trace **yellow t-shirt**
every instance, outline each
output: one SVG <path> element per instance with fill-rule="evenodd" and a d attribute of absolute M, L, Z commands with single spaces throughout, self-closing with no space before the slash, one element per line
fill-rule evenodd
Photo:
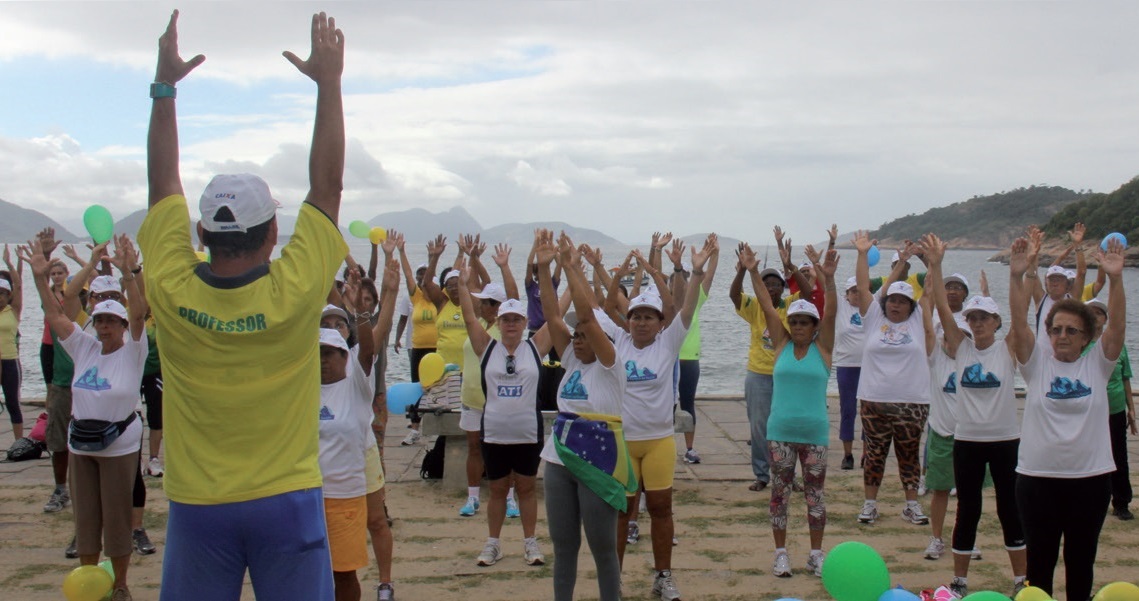
<path fill-rule="evenodd" d="M 16 314 L 11 305 L 7 305 L 0 312 L 0 358 L 16 360 L 20 358 L 17 345 L 18 326 Z"/>
<path fill-rule="evenodd" d="M 195 254 L 190 241 L 190 220 L 185 197 L 171 195 L 151 208 L 137 236 L 145 261 L 146 290 L 157 326 L 164 383 L 166 464 L 165 489 L 169 500 L 190 504 L 217 504 L 245 501 L 323 485 L 318 462 L 319 368 L 318 325 L 325 298 L 348 248 L 334 222 L 308 202 L 301 206 L 294 233 L 278 259 L 239 278 L 217 278 Z"/>
<path fill-rule="evenodd" d="M 436 348 L 437 334 L 435 322 L 437 314 L 435 305 L 426 295 L 421 288 L 417 287 L 415 293 L 411 298 L 412 308 L 411 324 L 412 330 L 412 348 Z"/>
<path fill-rule="evenodd" d="M 743 295 L 740 306 L 736 311 L 750 326 L 750 341 L 747 370 L 759 374 L 769 375 L 773 373 L 775 358 L 773 341 L 767 329 L 766 318 L 761 306 L 756 297 L 748 295 Z M 799 293 L 795 293 L 782 300 L 776 308 L 785 327 L 787 326 L 787 309 L 790 303 L 799 299 Z"/>
<path fill-rule="evenodd" d="M 436 346 L 437 351 L 443 358 L 445 363 L 453 363 L 462 368 L 464 364 L 463 343 L 468 336 L 460 307 L 448 299 L 440 310 L 436 320 L 436 329 L 438 336 Z"/>
<path fill-rule="evenodd" d="M 473 346 L 468 338 L 463 341 L 463 352 L 464 360 L 462 372 L 461 397 L 463 405 L 480 411 L 484 408 L 486 400 L 482 390 L 481 379 L 481 367 L 480 358 L 473 352 Z M 494 340 L 501 340 L 501 333 L 495 321 L 487 328 L 487 332 Z M 487 323 L 483 322 L 485 328 Z"/>
<path fill-rule="evenodd" d="M 1081 302 L 1087 302 L 1095 298 L 1094 289 L 1095 283 L 1093 282 L 1085 285 L 1081 295 Z"/>

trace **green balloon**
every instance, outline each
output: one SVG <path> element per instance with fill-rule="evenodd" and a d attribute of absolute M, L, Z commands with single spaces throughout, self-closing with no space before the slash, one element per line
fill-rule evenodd
<path fill-rule="evenodd" d="M 360 238 L 368 238 L 370 233 L 371 227 L 364 221 L 357 220 L 351 222 L 349 225 L 349 232 L 354 236 Z"/>
<path fill-rule="evenodd" d="M 111 240 L 113 236 L 114 222 L 109 210 L 101 205 L 92 205 L 85 210 L 83 217 L 83 221 L 86 229 L 92 239 L 97 245 Z"/>
<path fill-rule="evenodd" d="M 882 594 L 890 588 L 890 579 L 887 566 L 879 554 L 871 546 L 855 541 L 847 541 L 835 546 L 827 556 L 823 564 L 822 579 L 825 589 L 837 601 L 877 601 Z"/>
<path fill-rule="evenodd" d="M 962 601 L 1008 601 L 1009 597 L 1005 594 L 993 591 L 981 591 L 972 593 L 963 598 Z"/>

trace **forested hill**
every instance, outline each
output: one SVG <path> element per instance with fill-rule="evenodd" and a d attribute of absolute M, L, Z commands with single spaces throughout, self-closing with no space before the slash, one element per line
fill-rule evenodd
<path fill-rule="evenodd" d="M 905 239 L 916 240 L 925 233 L 934 232 L 955 248 L 1005 248 L 1030 224 L 1046 224 L 1060 211 L 1076 202 L 1095 196 L 1089 192 L 1078 192 L 1058 186 L 1032 186 L 972 199 L 929 210 L 919 215 L 912 214 L 886 223 L 870 234 L 888 247 L 896 246 Z M 1131 202 L 1137 202 L 1134 196 L 1128 196 Z M 1063 230 L 1071 227 L 1070 220 Z"/>
<path fill-rule="evenodd" d="M 1113 192 L 1106 194 L 1093 194 L 1084 200 L 1064 206 L 1043 228 L 1048 236 L 1063 236 L 1076 222 L 1082 222 L 1087 229 L 1085 240 L 1099 240 L 1109 233 L 1116 232 L 1123 233 L 1131 244 L 1139 243 L 1139 175 Z"/>

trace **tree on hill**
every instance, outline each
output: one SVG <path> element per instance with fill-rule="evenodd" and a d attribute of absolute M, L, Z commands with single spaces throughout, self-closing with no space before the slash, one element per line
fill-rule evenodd
<path fill-rule="evenodd" d="M 1086 236 L 1088 240 L 1100 239 L 1109 233 L 1118 232 L 1123 233 L 1131 243 L 1139 239 L 1139 175 L 1109 194 L 1094 194 L 1084 200 L 1068 205 L 1058 212 L 1042 227 L 1048 236 L 1063 236 L 1076 222 L 1082 222 L 1087 230 Z"/>
<path fill-rule="evenodd" d="M 912 214 L 884 224 L 870 235 L 874 238 L 896 241 L 918 238 L 925 233 L 934 232 L 952 243 L 972 246 L 997 248 L 1006 246 L 1030 224 L 1047 222 L 1052 216 L 1065 207 L 1088 197 L 1088 193 L 1078 192 L 1061 187 L 1040 185 L 1020 188 L 987 196 L 975 196 L 969 200 L 931 209 L 919 215 Z"/>

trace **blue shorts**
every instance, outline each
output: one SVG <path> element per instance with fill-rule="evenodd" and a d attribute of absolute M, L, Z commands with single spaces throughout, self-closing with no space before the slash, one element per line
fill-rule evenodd
<path fill-rule="evenodd" d="M 286 601 L 334 601 L 334 588 L 321 489 L 313 488 L 242 502 L 213 505 L 193 505 L 170 501 L 160 596 L 160 601 L 238 601 L 241 596 L 244 577 L 247 568 L 256 598 Z"/>

